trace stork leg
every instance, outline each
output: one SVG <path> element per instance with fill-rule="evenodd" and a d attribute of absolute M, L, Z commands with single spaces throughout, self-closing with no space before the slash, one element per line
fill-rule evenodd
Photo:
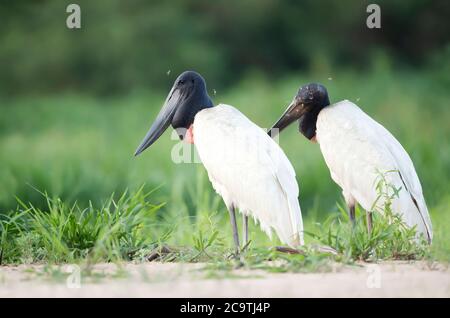
<path fill-rule="evenodd" d="M 245 247 L 247 245 L 248 241 L 248 216 L 243 214 L 243 246 Z"/>
<path fill-rule="evenodd" d="M 367 212 L 366 215 L 367 227 L 369 236 L 371 235 L 372 231 L 372 212 Z"/>
<path fill-rule="evenodd" d="M 351 205 L 347 208 L 349 208 L 349 217 L 353 225 L 354 223 L 355 225 L 355 205 Z"/>
<path fill-rule="evenodd" d="M 240 247 L 239 240 L 237 223 L 236 220 L 235 209 L 233 206 L 229 208 L 230 220 L 232 228 L 234 242 L 235 244 L 235 250 L 236 256 L 239 255 Z"/>

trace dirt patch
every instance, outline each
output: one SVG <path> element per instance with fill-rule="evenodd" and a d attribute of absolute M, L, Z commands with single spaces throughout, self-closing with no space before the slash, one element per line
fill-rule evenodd
<path fill-rule="evenodd" d="M 447 265 L 422 262 L 391 262 L 379 264 L 360 264 L 356 266 L 334 266 L 332 272 L 322 273 L 269 273 L 262 271 L 240 269 L 226 272 L 204 270 L 205 264 L 156 263 L 124 264 L 121 269 L 112 264 L 97 264 L 90 275 L 82 273 L 78 282 L 77 267 L 24 266 L 0 266 L 0 297 L 450 297 L 450 271 Z"/>

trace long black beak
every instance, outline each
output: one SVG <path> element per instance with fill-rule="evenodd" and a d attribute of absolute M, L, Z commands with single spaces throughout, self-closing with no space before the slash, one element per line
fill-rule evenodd
<path fill-rule="evenodd" d="M 304 104 L 300 103 L 294 99 L 283 114 L 268 132 L 269 136 L 274 137 L 285 128 L 293 122 L 303 116 L 306 111 Z"/>
<path fill-rule="evenodd" d="M 139 155 L 143 151 L 150 146 L 161 136 L 171 123 L 171 122 L 178 107 L 183 99 L 183 97 L 179 89 L 173 87 L 170 92 L 165 102 L 156 119 L 149 130 L 141 143 L 135 152 L 135 156 Z"/>

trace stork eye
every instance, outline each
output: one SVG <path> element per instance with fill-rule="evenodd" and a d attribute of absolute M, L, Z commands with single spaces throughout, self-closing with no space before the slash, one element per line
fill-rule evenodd
<path fill-rule="evenodd" d="M 183 80 L 179 80 L 178 83 L 178 85 L 182 85 L 186 82 Z"/>

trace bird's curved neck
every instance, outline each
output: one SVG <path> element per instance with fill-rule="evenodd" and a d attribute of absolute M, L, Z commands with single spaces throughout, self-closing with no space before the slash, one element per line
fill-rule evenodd
<path fill-rule="evenodd" d="M 314 138 L 316 135 L 316 125 L 318 116 L 322 108 L 316 108 L 307 113 L 299 119 L 299 130 L 306 138 L 310 140 L 314 140 Z"/>

